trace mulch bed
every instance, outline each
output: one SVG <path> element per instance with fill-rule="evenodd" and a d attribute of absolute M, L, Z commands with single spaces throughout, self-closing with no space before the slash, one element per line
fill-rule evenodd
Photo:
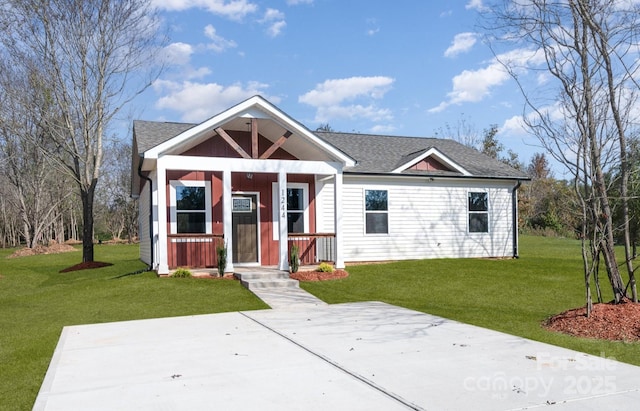
<path fill-rule="evenodd" d="M 329 272 L 307 271 L 299 271 L 295 273 L 290 273 L 290 278 L 300 281 L 322 281 L 339 279 L 348 277 L 348 272 L 344 270 L 337 269 L 330 273 Z"/>
<path fill-rule="evenodd" d="M 547 329 L 580 337 L 602 339 L 616 341 L 630 341 L 635 342 L 640 341 L 640 303 L 635 303 L 628 301 L 619 304 L 605 303 L 594 304 L 590 317 L 586 317 L 586 308 L 584 307 L 569 310 L 549 318 L 544 325 Z"/>
<path fill-rule="evenodd" d="M 14 258 L 37 255 L 46 254 L 55 254 L 75 251 L 79 251 L 70 245 L 66 244 L 53 244 L 49 246 L 38 245 L 32 248 L 27 248 L 27 247 L 17 250 L 6 258 Z"/>

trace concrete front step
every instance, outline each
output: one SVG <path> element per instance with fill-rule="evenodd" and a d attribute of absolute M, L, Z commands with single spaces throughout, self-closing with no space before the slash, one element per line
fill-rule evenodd
<path fill-rule="evenodd" d="M 266 280 L 275 279 L 289 279 L 289 274 L 284 271 L 278 271 L 274 270 L 267 272 L 245 272 L 235 273 L 236 277 L 242 280 L 249 280 L 262 279 Z"/>
<path fill-rule="evenodd" d="M 265 289 L 288 288 L 298 288 L 299 284 L 297 280 L 289 279 L 248 279 L 250 280 L 240 279 L 243 286 L 250 290 L 257 289 Z"/>
<path fill-rule="evenodd" d="M 273 270 L 266 271 L 259 271 L 237 272 L 235 275 L 240 281 L 243 286 L 249 290 L 258 289 L 264 290 L 268 289 L 299 288 L 299 282 L 296 280 L 290 279 L 288 272 Z"/>

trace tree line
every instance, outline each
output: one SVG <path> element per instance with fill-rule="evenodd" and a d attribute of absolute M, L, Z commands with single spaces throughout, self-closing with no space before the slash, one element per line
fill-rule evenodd
<path fill-rule="evenodd" d="M 2 244 L 11 245 L 24 241 L 28 246 L 71 238 L 82 241 L 82 262 L 93 262 L 96 231 L 93 221 L 102 221 L 105 229 L 117 237 L 125 233 L 131 239 L 135 232 L 126 216 L 132 205 L 120 195 L 121 182 L 117 162 L 128 158 L 128 154 L 115 158 L 116 162 L 105 162 L 105 149 L 108 144 L 117 144 L 110 150 L 117 155 L 122 148 L 115 142 L 111 131 L 118 116 L 122 116 L 132 100 L 149 86 L 163 68 L 156 58 L 166 39 L 160 32 L 160 21 L 149 0 L 6 0 L 0 8 L 0 164 L 2 170 Z"/>
<path fill-rule="evenodd" d="M 28 139 L 19 140 L 14 135 L 0 128 L 0 244 L 1 248 L 24 246 L 31 248 L 55 243 L 78 242 L 82 240 L 83 227 L 82 210 L 75 182 L 66 175 L 59 172 L 48 156 Z M 138 238 L 137 203 L 131 196 L 130 161 L 131 145 L 126 142 L 115 140 L 106 144 L 104 161 L 101 171 L 102 177 L 97 185 L 94 210 L 94 230 L 91 237 L 93 242 L 113 240 L 132 242 Z"/>

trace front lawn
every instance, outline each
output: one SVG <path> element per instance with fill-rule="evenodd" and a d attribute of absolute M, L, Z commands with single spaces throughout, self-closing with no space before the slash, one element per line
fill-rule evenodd
<path fill-rule="evenodd" d="M 81 251 L 61 254 L 32 256 L 13 259 L 6 258 L 13 250 L 0 250 L 0 382 L 0 409 L 22 410 L 31 409 L 42 382 L 63 326 L 107 322 L 269 308 L 237 281 L 201 279 L 161 279 L 150 273 L 122 276 L 145 267 L 138 259 L 138 245 L 96 245 L 96 260 L 113 263 L 112 266 L 91 270 L 76 271 L 62 274 L 58 272 L 81 261 Z"/>
<path fill-rule="evenodd" d="M 566 310 L 584 305 L 583 275 L 581 271 L 580 242 L 572 240 L 540 237 L 521 236 L 520 259 L 491 260 L 479 259 L 447 259 L 407 261 L 392 263 L 348 266 L 349 277 L 341 280 L 300 284 L 303 288 L 328 303 L 339 303 L 359 301 L 380 301 L 435 315 L 597 355 L 602 355 L 640 366 L 640 343 L 614 342 L 573 337 L 547 331 L 539 325 L 548 317 Z M 605 301 L 613 299 L 605 272 L 600 276 Z"/>

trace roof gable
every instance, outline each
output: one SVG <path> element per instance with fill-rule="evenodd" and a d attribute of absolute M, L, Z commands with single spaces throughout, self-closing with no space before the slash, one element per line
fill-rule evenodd
<path fill-rule="evenodd" d="M 224 125 L 237 129 L 247 126 L 254 119 L 263 121 L 265 131 L 262 135 L 271 134 L 274 142 L 284 134 L 290 133 L 294 136 L 289 144 L 293 155 L 297 151 L 322 157 L 322 159 L 341 162 L 347 166 L 355 166 L 355 160 L 325 141 L 321 139 L 302 125 L 288 116 L 276 107 L 260 96 L 254 96 L 199 124 L 194 124 L 173 127 L 171 122 L 167 127 L 158 126 L 154 131 L 152 127 L 147 127 L 147 131 L 153 132 L 161 129 L 159 134 L 144 137 L 146 145 L 139 144 L 141 139 L 137 137 L 139 133 L 135 132 L 139 146 L 138 151 L 147 159 L 155 159 L 164 154 L 176 154 L 187 151 L 209 138 Z M 139 125 L 148 126 L 148 122 L 134 123 L 134 128 Z M 170 130 L 177 131 L 173 136 L 169 136 Z"/>
<path fill-rule="evenodd" d="M 434 147 L 424 150 L 421 154 L 405 163 L 403 163 L 398 167 L 390 172 L 395 173 L 400 173 L 409 169 L 425 160 L 432 159 L 445 167 L 446 171 L 456 172 L 466 176 L 472 175 L 468 171 L 445 155 Z M 413 168 L 418 170 L 418 168 Z"/>

